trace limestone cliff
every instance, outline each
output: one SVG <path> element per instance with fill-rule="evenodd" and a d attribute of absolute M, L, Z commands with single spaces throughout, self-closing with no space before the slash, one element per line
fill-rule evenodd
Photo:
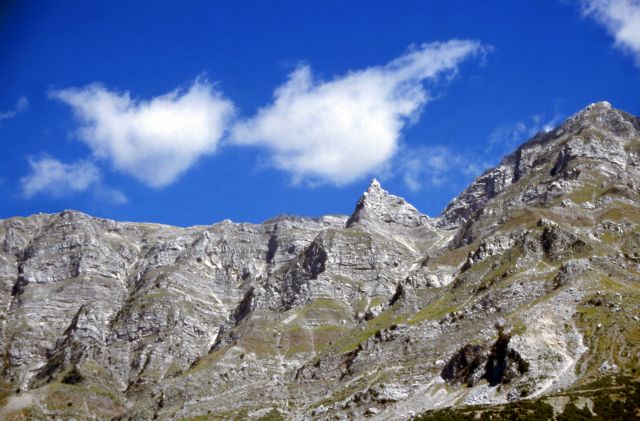
<path fill-rule="evenodd" d="M 327 216 L 316 219 L 283 216 L 258 224 L 223 223 L 187 228 L 103 220 L 73 211 L 0 221 L 0 417 L 128 419 L 259 418 L 268 414 L 293 419 L 401 419 L 438 407 L 504 403 L 525 398 L 537 398 L 617 373 L 638 377 L 640 338 L 640 120 L 603 102 L 591 105 L 548 133 L 540 133 L 475 181 L 435 219 L 422 214 L 403 199 L 387 193 L 374 179 L 350 216 Z"/>

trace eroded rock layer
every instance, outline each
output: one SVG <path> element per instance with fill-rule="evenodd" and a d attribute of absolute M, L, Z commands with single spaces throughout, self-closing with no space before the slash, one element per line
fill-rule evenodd
<path fill-rule="evenodd" d="M 255 225 L 224 221 L 215 225 L 181 228 L 153 224 L 113 222 L 72 211 L 0 221 L 0 417 L 128 419 L 255 418 L 266 416 L 300 419 L 403 419 L 433 408 L 479 404 L 495 404 L 535 397 L 577 386 L 611 373 L 639 375 L 640 335 L 640 119 L 599 102 L 586 108 L 552 131 L 539 134 L 471 184 L 438 218 L 429 218 L 373 181 L 350 216 L 327 216 L 317 219 L 283 216 Z"/>

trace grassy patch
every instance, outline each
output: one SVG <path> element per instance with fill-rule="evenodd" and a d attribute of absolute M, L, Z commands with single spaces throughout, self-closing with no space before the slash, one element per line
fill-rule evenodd
<path fill-rule="evenodd" d="M 585 371 L 582 375 L 587 379 L 594 379 L 600 375 L 599 368 L 604 361 L 617 364 L 622 372 L 628 372 L 637 373 L 640 368 L 638 357 L 640 353 L 640 322 L 630 317 L 631 314 L 638 314 L 638 304 L 640 300 L 640 292 L 631 288 L 626 288 L 624 284 L 607 277 L 602 277 L 599 282 L 599 288 L 608 292 L 604 294 L 590 294 L 584 297 L 577 309 L 575 317 L 577 327 L 582 333 L 588 350 L 582 358 L 581 365 Z"/>
<path fill-rule="evenodd" d="M 334 403 L 343 401 L 355 393 L 366 389 L 368 385 L 367 379 L 363 378 L 359 378 L 359 379 L 341 388 L 334 390 L 332 394 L 328 397 L 314 403 L 311 407 L 314 408 L 321 406 L 321 405 L 328 406 Z"/>
<path fill-rule="evenodd" d="M 605 382 L 601 380 L 585 387 L 531 400 L 524 400 L 495 406 L 481 405 L 427 411 L 414 419 L 418 421 L 469 421 L 473 420 L 490 421 L 500 421 L 504 420 L 517 421 L 555 420 L 560 421 L 587 420 L 608 421 L 637 419 L 640 414 L 640 380 L 627 377 L 620 376 L 613 378 L 607 378 Z M 563 398 L 567 401 L 560 413 L 556 414 L 549 402 L 558 398 Z M 593 412 L 583 402 L 591 401 Z"/>
<path fill-rule="evenodd" d="M 466 246 L 451 250 L 447 251 L 439 256 L 434 257 L 428 262 L 428 266 L 458 266 L 466 260 L 466 258 L 470 251 L 472 251 L 476 249 L 479 243 L 480 242 L 476 241 L 471 244 Z"/>
<path fill-rule="evenodd" d="M 457 306 L 452 303 L 453 294 L 451 292 L 447 292 L 442 296 L 422 309 L 407 321 L 410 324 L 416 324 L 425 320 L 437 320 L 454 311 L 457 310 Z"/>
<path fill-rule="evenodd" d="M 347 329 L 341 326 L 329 325 L 325 325 L 312 328 L 304 328 L 300 326 L 296 326 L 283 334 L 281 341 L 281 345 L 284 349 L 288 357 L 298 353 L 315 352 L 321 352 L 338 340 L 344 335 Z"/>
<path fill-rule="evenodd" d="M 0 382 L 0 408 L 4 406 L 9 396 L 13 395 L 13 388 L 12 384 L 4 382 Z"/>
<path fill-rule="evenodd" d="M 103 389 L 96 384 L 86 385 L 72 385 L 60 383 L 53 383 L 40 390 L 46 393 L 43 404 L 49 412 L 55 414 L 63 419 L 69 419 L 74 418 L 78 419 L 83 418 L 87 411 L 95 416 L 99 419 L 110 419 L 122 414 L 126 408 L 113 392 Z"/>
<path fill-rule="evenodd" d="M 406 316 L 397 314 L 396 313 L 393 308 L 383 311 L 377 318 L 367 321 L 365 326 L 354 328 L 337 341 L 333 348 L 337 350 L 338 353 L 344 353 L 352 351 L 360 344 L 376 334 L 380 330 L 384 328 L 388 328 L 392 325 L 402 323 L 406 321 Z"/>
<path fill-rule="evenodd" d="M 248 419 L 248 415 L 249 411 L 243 408 L 236 411 L 231 411 L 211 413 L 201 415 L 187 418 L 180 418 L 179 421 L 239 421 Z"/>
<path fill-rule="evenodd" d="M 637 207 L 621 201 L 615 201 L 610 203 L 604 211 L 598 215 L 598 222 L 606 221 L 619 222 L 630 221 L 640 225 L 640 215 Z"/>

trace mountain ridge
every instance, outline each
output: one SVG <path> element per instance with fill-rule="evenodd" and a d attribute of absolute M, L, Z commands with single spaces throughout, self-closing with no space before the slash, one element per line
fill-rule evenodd
<path fill-rule="evenodd" d="M 640 121 L 604 102 L 592 104 L 550 132 L 539 134 L 476 179 L 435 218 L 428 217 L 401 198 L 386 192 L 374 178 L 350 216 L 330 215 L 317 218 L 278 216 L 259 224 L 223 222 L 184 228 L 159 224 L 111 221 L 72 211 L 0 220 L 0 353 L 3 357 L 0 391 L 0 416 L 41 418 L 90 416 L 121 419 L 258 418 L 270 414 L 293 419 L 371 418 L 400 420 L 436 407 L 463 407 L 475 404 L 499 405 L 524 398 L 539 399 L 610 374 L 637 375 L 640 322 L 633 318 L 640 302 L 640 190 Z"/>

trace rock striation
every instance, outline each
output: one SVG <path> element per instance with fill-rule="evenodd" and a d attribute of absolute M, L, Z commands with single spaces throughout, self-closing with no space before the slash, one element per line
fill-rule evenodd
<path fill-rule="evenodd" d="M 283 215 L 257 225 L 227 222 L 187 228 L 99 219 L 74 211 L 0 220 L 0 419 L 218 419 L 276 417 L 295 419 L 403 419 L 434 408 L 503 403 L 580 386 L 614 372 L 638 376 L 640 322 L 640 120 L 603 102 L 587 107 L 550 132 L 538 134 L 477 179 L 436 218 L 429 218 L 373 180 L 350 216 L 327 216 L 315 219 Z"/>

